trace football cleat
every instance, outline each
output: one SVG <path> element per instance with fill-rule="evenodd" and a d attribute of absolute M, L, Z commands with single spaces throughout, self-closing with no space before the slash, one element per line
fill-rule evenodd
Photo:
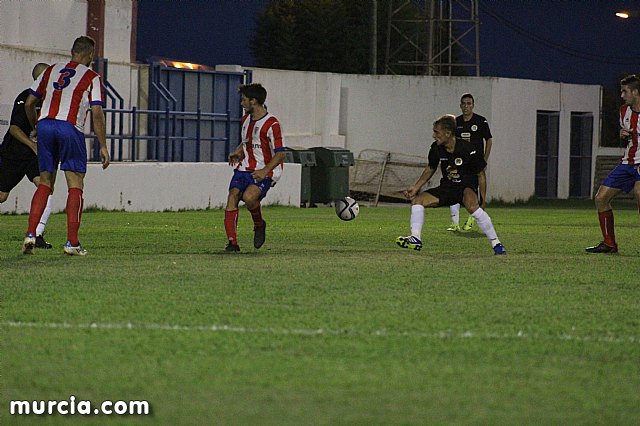
<path fill-rule="evenodd" d="M 472 216 L 469 216 L 469 217 L 465 223 L 462 228 L 463 231 L 471 231 L 476 221 L 475 220 Z"/>
<path fill-rule="evenodd" d="M 21 253 L 26 255 L 29 254 L 34 254 L 33 250 L 35 247 L 36 243 L 36 239 L 33 234 L 30 233 L 25 236 L 23 243 L 22 250 L 21 248 Z"/>
<path fill-rule="evenodd" d="M 454 232 L 459 232 L 461 229 L 459 225 L 454 223 L 452 223 L 447 229 L 447 231 Z"/>
<path fill-rule="evenodd" d="M 64 253 L 68 255 L 85 256 L 86 256 L 88 252 L 82 247 L 80 243 L 79 242 L 77 246 L 72 246 L 72 244 L 68 240 L 64 247 Z"/>
<path fill-rule="evenodd" d="M 603 241 L 598 244 L 598 245 L 591 247 L 586 248 L 585 251 L 589 253 L 617 253 L 618 249 L 617 245 L 611 246 L 608 245 Z"/>
<path fill-rule="evenodd" d="M 36 237 L 35 246 L 35 248 L 47 249 L 51 249 L 52 248 L 52 244 L 51 244 L 44 239 L 43 235 L 40 235 Z"/>
<path fill-rule="evenodd" d="M 267 227 L 266 221 L 263 220 L 263 226 L 261 227 L 254 227 L 254 246 L 257 250 L 258 249 L 265 243 L 266 237 L 266 225 Z"/>
<path fill-rule="evenodd" d="M 230 241 L 225 248 L 225 251 L 228 252 L 240 252 L 240 248 L 238 244 L 232 244 Z"/>
<path fill-rule="evenodd" d="M 505 255 L 507 254 L 506 249 L 500 242 L 493 247 L 494 254 L 497 255 Z"/>
<path fill-rule="evenodd" d="M 407 248 L 419 251 L 422 249 L 422 244 L 421 240 L 414 236 L 406 236 L 408 237 L 398 236 L 395 241 L 397 245 L 403 248 Z"/>

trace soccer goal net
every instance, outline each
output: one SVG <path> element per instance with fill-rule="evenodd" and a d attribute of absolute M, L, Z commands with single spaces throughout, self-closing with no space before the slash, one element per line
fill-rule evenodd
<path fill-rule="evenodd" d="M 425 168 L 428 161 L 427 157 L 415 156 L 392 152 L 371 149 L 367 149 L 360 152 L 355 161 L 355 167 L 351 167 L 350 178 L 350 190 L 360 196 L 369 196 L 376 206 L 381 197 L 404 200 L 403 191 L 416 182 Z M 431 181 L 436 183 L 439 179 L 434 176 Z"/>

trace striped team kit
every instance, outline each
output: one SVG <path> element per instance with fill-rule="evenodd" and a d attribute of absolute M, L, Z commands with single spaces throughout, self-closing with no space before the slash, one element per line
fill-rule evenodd
<path fill-rule="evenodd" d="M 103 105 L 102 85 L 99 75 L 85 65 L 71 62 L 53 64 L 43 72 L 30 88 L 30 93 L 43 100 L 37 125 L 38 139 L 39 162 L 41 171 L 52 171 L 57 169 L 59 161 L 61 170 L 68 170 L 86 173 L 86 147 L 84 137 L 84 125 L 90 106 Z"/>
<path fill-rule="evenodd" d="M 639 113 L 635 111 L 628 105 L 623 105 L 620 109 L 620 126 L 624 129 L 631 130 L 632 135 L 630 137 L 623 156 L 619 165 L 611 171 L 607 177 L 603 182 L 603 185 L 612 188 L 620 189 L 627 193 L 632 190 L 636 182 L 640 181 L 640 155 L 639 142 L 640 138 Z"/>
<path fill-rule="evenodd" d="M 280 124 L 276 117 L 269 113 L 258 120 L 251 120 L 249 113 L 242 118 L 242 123 L 241 134 L 243 146 L 243 160 L 237 165 L 237 170 L 251 172 L 264 168 L 271 160 L 276 153 L 285 150 Z M 281 162 L 269 175 L 273 182 L 277 182 L 282 174 L 283 166 Z"/>

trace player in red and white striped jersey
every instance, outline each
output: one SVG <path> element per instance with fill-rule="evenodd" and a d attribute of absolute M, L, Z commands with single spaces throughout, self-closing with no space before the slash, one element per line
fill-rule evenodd
<path fill-rule="evenodd" d="M 242 140 L 240 144 L 229 156 L 229 165 L 235 166 L 231 180 L 224 217 L 224 227 L 227 234 L 227 246 L 224 250 L 233 252 L 240 251 L 237 238 L 238 216 L 238 205 L 241 199 L 245 203 L 253 221 L 253 246 L 258 249 L 265 243 L 267 224 L 263 218 L 259 202 L 264 198 L 271 187 L 276 184 L 282 173 L 282 162 L 284 158 L 285 145 L 279 120 L 268 112 L 264 105 L 267 95 L 266 89 L 256 82 L 252 84 L 242 85 L 237 89 L 241 95 L 241 104 L 247 114 L 242 119 Z"/>
<path fill-rule="evenodd" d="M 260 200 L 265 197 L 269 189 L 276 184 L 282 173 L 285 150 L 280 123 L 272 114 L 268 113 L 264 105 L 267 94 L 266 90 L 259 84 L 240 85 L 241 104 L 247 114 L 242 118 L 241 143 L 229 156 L 229 164 L 235 167 L 234 174 L 230 183 L 224 222 L 228 241 L 225 251 L 234 252 L 240 251 L 237 236 L 238 207 L 240 200 L 244 201 L 252 217 L 254 224 L 254 246 L 257 250 L 264 244 L 266 237 L 266 223 L 262 217 Z"/>
<path fill-rule="evenodd" d="M 614 218 L 611 203 L 612 199 L 623 191 L 627 193 L 633 190 L 638 206 L 638 210 L 640 214 L 640 151 L 639 147 L 640 133 L 639 117 L 640 111 L 640 76 L 631 75 L 621 80 L 621 97 L 625 103 L 620 109 L 620 138 L 628 143 L 619 165 L 611 171 L 599 188 L 595 198 L 595 202 L 599 217 L 603 240 L 600 244 L 586 249 L 589 253 L 617 253 L 618 249 L 614 229 Z"/>
<path fill-rule="evenodd" d="M 30 124 L 36 128 L 38 143 L 38 159 L 40 174 L 40 183 L 32 199 L 28 227 L 21 251 L 25 254 L 32 254 L 35 243 L 35 231 L 47 200 L 53 190 L 58 165 L 65 173 L 68 190 L 66 209 L 67 219 L 67 241 L 63 252 L 70 255 L 86 255 L 86 250 L 79 244 L 78 235 L 82 213 L 84 176 L 86 172 L 87 157 L 84 133 L 84 122 L 90 108 L 94 128 L 100 147 L 100 153 L 103 169 L 108 168 L 110 156 L 106 146 L 106 131 L 104 114 L 102 108 L 103 103 L 102 86 L 99 75 L 87 67 L 93 62 L 95 41 L 88 36 L 81 36 L 75 40 L 71 50 L 71 61 L 55 64 L 46 69 L 35 82 L 25 103 L 25 108 Z M 35 104 L 40 98 L 42 105 L 36 126 L 36 117 Z"/>
<path fill-rule="evenodd" d="M 51 119 L 65 121 L 75 126 L 80 132 L 84 132 L 84 123 L 90 107 L 96 105 L 103 106 L 102 86 L 99 74 L 85 65 L 72 61 L 52 64 L 31 87 L 31 94 L 43 100 L 38 120 Z"/>

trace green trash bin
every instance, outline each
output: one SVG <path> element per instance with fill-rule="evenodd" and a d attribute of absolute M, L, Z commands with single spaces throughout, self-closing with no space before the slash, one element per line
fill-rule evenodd
<path fill-rule="evenodd" d="M 317 167 L 311 169 L 311 202 L 315 203 L 319 202 L 324 203 L 328 203 L 345 197 L 349 195 L 349 166 L 354 165 L 354 156 L 352 152 L 344 148 L 338 147 L 314 147 L 310 149 L 316 154 Z"/>
<path fill-rule="evenodd" d="M 308 149 L 298 149 L 289 147 L 285 153 L 285 163 L 290 163 L 301 164 L 301 175 L 300 198 L 301 207 L 311 202 L 311 170 L 317 165 L 315 153 Z"/>

